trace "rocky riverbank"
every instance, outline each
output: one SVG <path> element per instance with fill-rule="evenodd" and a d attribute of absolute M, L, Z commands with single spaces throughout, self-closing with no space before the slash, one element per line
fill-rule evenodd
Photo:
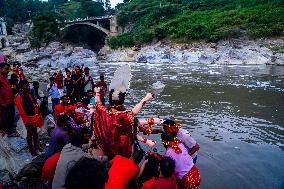
<path fill-rule="evenodd" d="M 139 48 L 127 48 L 112 50 L 106 46 L 99 52 L 99 57 L 104 57 L 105 61 L 116 62 L 134 62 L 157 63 L 190 63 L 213 64 L 220 64 L 241 65 L 239 64 L 252 65 L 259 64 L 284 65 L 284 38 L 255 40 L 257 41 L 247 39 L 244 36 L 243 38 L 233 39 L 216 43 L 195 42 L 191 44 L 175 44 L 168 42 L 160 42 Z"/>

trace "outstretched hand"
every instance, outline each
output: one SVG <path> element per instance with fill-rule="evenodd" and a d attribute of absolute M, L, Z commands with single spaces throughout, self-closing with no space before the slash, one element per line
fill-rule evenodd
<path fill-rule="evenodd" d="M 147 101 L 148 101 L 154 98 L 154 94 L 152 93 L 147 93 L 144 99 Z"/>

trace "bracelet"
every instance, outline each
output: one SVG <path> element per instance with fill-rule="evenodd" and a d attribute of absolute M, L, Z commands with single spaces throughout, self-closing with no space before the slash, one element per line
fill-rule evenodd
<path fill-rule="evenodd" d="M 147 138 L 143 138 L 143 143 L 146 143 L 148 139 Z"/>
<path fill-rule="evenodd" d="M 153 125 L 154 123 L 154 118 L 151 118 L 147 119 L 148 126 L 149 125 Z"/>

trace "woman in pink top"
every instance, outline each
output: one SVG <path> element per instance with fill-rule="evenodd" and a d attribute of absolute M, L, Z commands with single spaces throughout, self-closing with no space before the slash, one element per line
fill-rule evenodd
<path fill-rule="evenodd" d="M 179 140 L 171 134 L 169 133 L 164 133 L 166 132 L 162 133 L 161 137 L 163 144 L 166 149 L 165 156 L 170 157 L 175 161 L 175 168 L 176 176 L 182 189 L 192 189 L 196 188 L 200 185 L 201 179 L 198 169 L 196 165 L 194 165 L 192 157 L 188 154 L 187 150 L 180 140 Z"/>

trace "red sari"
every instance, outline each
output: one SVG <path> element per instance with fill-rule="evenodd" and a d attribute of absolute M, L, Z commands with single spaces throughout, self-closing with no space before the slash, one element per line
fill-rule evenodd
<path fill-rule="evenodd" d="M 134 141 L 134 135 L 136 134 L 136 130 L 134 124 L 134 115 L 132 111 L 109 111 L 101 104 L 96 103 L 95 108 L 94 114 L 95 119 L 94 124 L 94 134 L 96 138 L 97 143 L 106 154 L 110 158 L 116 155 L 121 155 L 125 157 L 130 157 L 132 153 L 132 149 Z"/>

